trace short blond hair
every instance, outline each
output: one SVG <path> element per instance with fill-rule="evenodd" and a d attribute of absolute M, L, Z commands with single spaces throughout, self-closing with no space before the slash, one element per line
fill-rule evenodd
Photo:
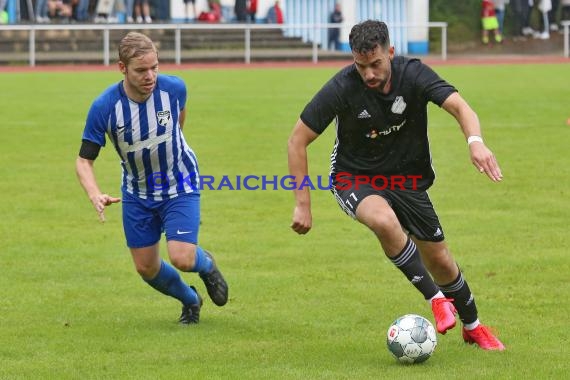
<path fill-rule="evenodd" d="M 158 51 L 152 40 L 147 36 L 138 32 L 129 32 L 120 42 L 118 47 L 119 59 L 122 63 L 123 62 L 127 67 L 131 59 L 143 56 L 154 51 L 158 55 Z"/>

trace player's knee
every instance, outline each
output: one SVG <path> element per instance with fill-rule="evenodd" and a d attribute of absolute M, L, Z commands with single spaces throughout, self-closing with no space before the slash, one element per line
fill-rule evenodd
<path fill-rule="evenodd" d="M 189 249 L 182 252 L 176 254 L 172 254 L 170 258 L 172 265 L 181 271 L 186 272 L 193 271 L 191 270 L 195 267 L 196 259 L 195 255 L 197 250 L 193 249 Z"/>
<path fill-rule="evenodd" d="M 366 219 L 365 223 L 378 237 L 384 236 L 391 235 L 395 232 L 401 231 L 401 226 L 396 216 L 388 214 L 378 214 L 367 220 Z"/>
<path fill-rule="evenodd" d="M 197 246 L 194 244 L 187 243 L 174 241 L 170 241 L 168 245 L 168 251 L 171 264 L 176 268 L 181 271 L 188 272 L 194 268 L 195 264 L 195 258 Z"/>
<path fill-rule="evenodd" d="M 144 279 L 145 279 L 149 280 L 155 278 L 158 273 L 160 269 L 160 267 L 156 267 L 155 265 L 151 265 L 146 263 L 135 263 L 135 268 L 138 274 Z"/>

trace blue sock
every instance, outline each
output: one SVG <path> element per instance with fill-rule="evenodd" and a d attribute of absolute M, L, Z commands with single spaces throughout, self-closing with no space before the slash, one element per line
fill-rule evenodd
<path fill-rule="evenodd" d="M 175 298 L 181 301 L 185 305 L 191 305 L 196 304 L 199 302 L 197 294 L 190 286 L 183 282 L 178 272 L 170 265 L 162 260 L 161 261 L 161 267 L 157 275 L 152 280 L 145 280 L 150 286 L 164 294 Z"/>
<path fill-rule="evenodd" d="M 213 263 L 211 258 L 205 252 L 200 246 L 197 246 L 196 251 L 195 261 L 195 265 L 191 272 L 205 273 L 209 273 L 213 267 Z"/>

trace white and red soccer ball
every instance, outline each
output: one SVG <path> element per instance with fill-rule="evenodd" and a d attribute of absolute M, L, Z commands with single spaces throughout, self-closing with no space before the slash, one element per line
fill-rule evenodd
<path fill-rule="evenodd" d="M 400 362 L 410 364 L 423 362 L 430 358 L 434 351 L 437 344 L 436 332 L 430 321 L 423 317 L 415 314 L 407 314 L 396 319 L 387 331 L 387 346 L 392 355 Z"/>

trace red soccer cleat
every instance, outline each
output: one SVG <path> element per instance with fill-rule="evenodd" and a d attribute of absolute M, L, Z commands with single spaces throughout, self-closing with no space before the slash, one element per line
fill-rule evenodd
<path fill-rule="evenodd" d="M 485 350 L 496 350 L 501 351 L 506 349 L 502 342 L 497 339 L 492 333 L 489 328 L 483 325 L 478 325 L 475 329 L 471 330 L 467 330 L 463 327 L 463 338 L 466 343 L 473 344 L 477 344 L 481 348 Z"/>
<path fill-rule="evenodd" d="M 431 307 L 432 305 L 432 310 L 436 323 L 436 327 L 437 331 L 441 334 L 445 334 L 448 330 L 453 328 L 456 324 L 455 314 L 457 313 L 455 306 L 452 303 L 453 299 L 445 298 L 437 298 L 432 300 Z"/>

